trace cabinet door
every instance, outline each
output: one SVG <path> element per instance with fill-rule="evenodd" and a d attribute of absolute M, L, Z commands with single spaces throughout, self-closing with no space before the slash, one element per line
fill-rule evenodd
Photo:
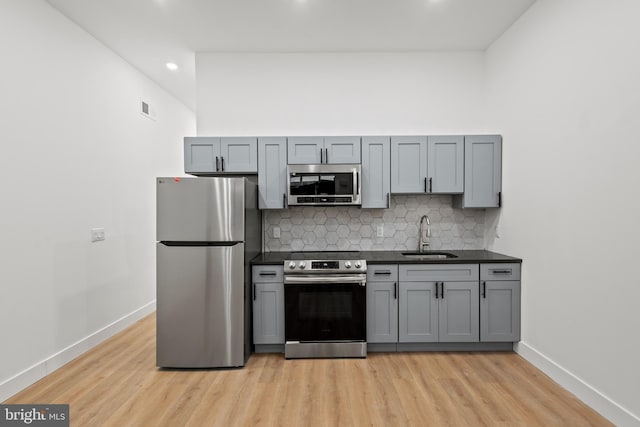
<path fill-rule="evenodd" d="M 282 137 L 266 137 L 258 139 L 258 171 L 259 209 L 280 209 L 285 208 L 286 184 L 287 153 L 286 138 Z"/>
<path fill-rule="evenodd" d="M 435 296 L 436 286 L 436 282 L 399 282 L 399 295 L 398 308 L 399 318 L 398 322 L 399 328 L 398 342 L 438 342 L 438 302 Z"/>
<path fill-rule="evenodd" d="M 324 151 L 324 141 L 323 137 L 287 137 L 288 155 L 288 164 L 321 164 L 321 151 Z M 324 154 L 322 154 L 323 158 L 324 160 Z"/>
<path fill-rule="evenodd" d="M 376 343 L 398 342 L 398 315 L 397 282 L 368 282 L 366 291 L 367 295 L 367 342 Z"/>
<path fill-rule="evenodd" d="M 202 173 L 215 173 L 219 171 L 220 159 L 220 138 L 216 137 L 184 137 L 184 163 L 185 173 L 193 174 Z"/>
<path fill-rule="evenodd" d="M 495 342 L 515 342 L 520 340 L 520 281 L 482 281 L 480 285 L 480 341 Z"/>
<path fill-rule="evenodd" d="M 440 282 L 439 317 L 439 342 L 479 342 L 479 296 L 478 281 L 473 282 Z"/>
<path fill-rule="evenodd" d="M 221 172 L 252 173 L 257 173 L 257 139 L 253 137 L 223 137 L 221 140 Z"/>
<path fill-rule="evenodd" d="M 427 136 L 396 136 L 391 138 L 391 193 L 422 193 L 426 192 L 427 174 Z"/>
<path fill-rule="evenodd" d="M 465 180 L 464 193 L 462 199 L 462 207 L 475 208 L 499 207 L 500 203 L 501 183 L 502 140 L 500 135 L 490 135 L 486 136 L 465 136 Z"/>
<path fill-rule="evenodd" d="M 390 137 L 381 137 L 371 136 L 362 138 L 362 208 L 389 208 L 390 200 Z"/>
<path fill-rule="evenodd" d="M 254 344 L 284 344 L 285 340 L 284 331 L 284 287 L 283 283 L 254 283 L 253 318 Z"/>
<path fill-rule="evenodd" d="M 428 136 L 427 168 L 428 174 L 428 192 L 433 193 L 462 193 L 464 188 L 464 136 Z"/>
<path fill-rule="evenodd" d="M 323 158 L 323 163 L 334 164 L 361 164 L 361 138 L 358 136 L 333 136 L 324 138 L 324 146 L 325 150 Z"/>

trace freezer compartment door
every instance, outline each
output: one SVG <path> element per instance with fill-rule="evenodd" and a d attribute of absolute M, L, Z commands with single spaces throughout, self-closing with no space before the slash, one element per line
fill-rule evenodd
<path fill-rule="evenodd" d="M 244 244 L 240 243 L 230 246 L 168 246 L 157 243 L 157 366 L 178 368 L 238 367 L 244 365 Z"/>
<path fill-rule="evenodd" d="M 244 233 L 245 213 L 244 205 L 245 197 L 245 178 L 239 177 L 232 178 L 157 178 L 157 241 L 193 242 L 200 241 L 245 241 Z"/>

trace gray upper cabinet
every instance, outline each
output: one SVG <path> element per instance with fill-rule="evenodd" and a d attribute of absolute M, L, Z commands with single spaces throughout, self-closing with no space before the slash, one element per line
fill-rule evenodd
<path fill-rule="evenodd" d="M 332 136 L 330 137 L 324 137 L 324 144 L 325 150 L 324 163 L 331 164 L 361 164 L 361 137 L 357 136 Z"/>
<path fill-rule="evenodd" d="M 479 342 L 479 325 L 478 286 L 479 268 L 477 264 L 460 264 L 456 265 L 438 264 L 399 265 L 399 342 Z"/>
<path fill-rule="evenodd" d="M 288 164 L 322 164 L 320 156 L 324 156 L 324 137 L 319 137 L 312 136 L 308 137 L 287 137 L 288 151 Z"/>
<path fill-rule="evenodd" d="M 216 173 L 220 167 L 220 137 L 184 137 L 184 163 L 185 173 L 193 174 L 202 173 Z"/>
<path fill-rule="evenodd" d="M 288 137 L 288 164 L 357 164 L 361 163 L 361 157 L 360 136 L 349 136 L 317 137 L 310 136 L 308 137 Z"/>
<path fill-rule="evenodd" d="M 281 209 L 286 207 L 285 202 L 287 190 L 286 188 L 287 152 L 287 142 L 285 137 L 261 137 L 258 141 L 258 173 L 259 209 Z"/>
<path fill-rule="evenodd" d="M 433 193 L 462 193 L 464 189 L 464 137 L 460 136 L 428 136 L 427 165 L 427 176 L 428 192 Z"/>
<path fill-rule="evenodd" d="M 224 173 L 257 173 L 257 138 L 253 137 L 184 137 L 184 164 L 186 173 L 197 175 L 201 175 Z"/>
<path fill-rule="evenodd" d="M 285 340 L 284 329 L 284 299 L 283 266 L 254 266 L 252 270 L 253 286 L 253 340 L 255 345 L 266 344 L 284 344 Z"/>
<path fill-rule="evenodd" d="M 480 289 L 480 340 L 487 342 L 515 342 L 520 340 L 520 310 L 521 303 L 520 264 L 482 264 L 481 268 Z"/>
<path fill-rule="evenodd" d="M 427 191 L 426 181 L 427 169 L 427 136 L 393 136 L 391 139 L 391 193 L 423 193 Z"/>
<path fill-rule="evenodd" d="M 391 138 L 391 193 L 439 193 L 454 194 L 463 192 L 464 176 L 464 136 L 396 136 Z"/>
<path fill-rule="evenodd" d="M 221 137 L 221 160 L 222 172 L 247 173 L 257 173 L 257 138 L 253 137 Z"/>
<path fill-rule="evenodd" d="M 502 163 L 502 139 L 500 135 L 485 135 L 481 136 L 465 136 L 465 160 L 464 195 L 454 197 L 453 206 L 460 208 L 485 208 L 500 207 L 501 201 Z"/>
<path fill-rule="evenodd" d="M 390 161 L 390 138 L 386 136 L 367 136 L 362 138 L 362 208 L 389 208 L 390 200 L 390 184 L 391 180 Z"/>
<path fill-rule="evenodd" d="M 398 341 L 398 265 L 369 265 L 367 273 L 366 300 L 367 324 L 367 342 L 374 343 L 394 343 Z"/>

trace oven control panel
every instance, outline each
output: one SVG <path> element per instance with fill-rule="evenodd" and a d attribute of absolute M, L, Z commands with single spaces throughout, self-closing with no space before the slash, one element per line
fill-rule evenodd
<path fill-rule="evenodd" d="M 326 273 L 361 273 L 366 272 L 367 269 L 366 260 L 284 260 L 284 274 L 301 273 L 313 273 L 317 274 Z"/>

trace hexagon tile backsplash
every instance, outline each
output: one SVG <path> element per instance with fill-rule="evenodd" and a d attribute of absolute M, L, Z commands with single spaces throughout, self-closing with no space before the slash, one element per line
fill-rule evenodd
<path fill-rule="evenodd" d="M 452 196 L 442 195 L 437 196 L 411 195 L 407 196 L 392 196 L 390 209 L 363 209 L 355 207 L 290 207 L 284 210 L 264 210 L 265 251 L 320 251 L 343 250 L 417 250 L 419 222 L 422 215 L 427 214 L 431 221 L 431 241 L 430 249 L 484 249 L 485 209 L 452 209 L 451 204 Z M 273 238 L 273 227 L 280 227 L 280 238 Z M 376 237 L 378 226 L 383 226 L 384 237 Z"/>

